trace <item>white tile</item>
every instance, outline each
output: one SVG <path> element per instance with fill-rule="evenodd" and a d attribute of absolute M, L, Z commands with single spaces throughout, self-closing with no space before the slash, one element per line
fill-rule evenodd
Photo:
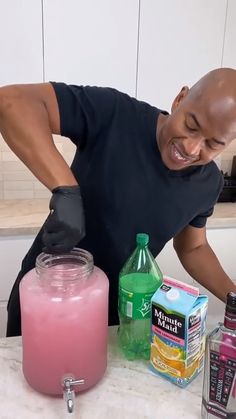
<path fill-rule="evenodd" d="M 33 190 L 11 190 L 13 191 L 4 190 L 3 195 L 3 199 L 31 199 L 34 197 Z"/>
<path fill-rule="evenodd" d="M 10 151 L 10 148 L 6 142 L 0 134 L 0 150 L 5 151 Z"/>
<path fill-rule="evenodd" d="M 48 190 L 42 183 L 38 181 L 34 181 L 33 183 L 33 187 L 35 191 L 40 190 Z"/>
<path fill-rule="evenodd" d="M 65 140 L 63 142 L 63 151 L 65 152 L 69 151 L 75 153 L 76 149 L 76 146 L 69 140 L 65 138 Z"/>
<path fill-rule="evenodd" d="M 6 172 L 2 173 L 3 180 L 6 181 L 23 181 L 28 180 L 35 181 L 36 178 L 35 177 L 27 168 L 25 171 L 8 172 Z"/>
<path fill-rule="evenodd" d="M 59 152 L 59 153 L 63 154 L 63 145 L 61 143 L 57 143 L 55 144 L 57 149 Z"/>
<path fill-rule="evenodd" d="M 37 199 L 40 198 L 46 198 L 50 199 L 51 196 L 51 192 L 50 191 L 46 189 L 47 190 L 34 190 L 33 194 L 33 198 Z"/>
<path fill-rule="evenodd" d="M 19 159 L 16 161 L 7 161 L 9 162 L 2 161 L 2 170 L 4 173 L 7 172 L 11 172 L 24 171 L 22 172 L 29 170 L 24 164 L 25 163 L 21 162 Z"/>
<path fill-rule="evenodd" d="M 74 156 L 74 154 L 69 153 L 65 155 L 64 153 L 63 156 L 67 164 L 70 166 L 73 160 Z"/>
<path fill-rule="evenodd" d="M 17 156 L 11 151 L 2 151 L 1 154 L 1 160 L 6 162 L 11 161 L 17 161 L 19 160 Z"/>
<path fill-rule="evenodd" d="M 56 141 L 62 141 L 62 140 L 64 137 L 60 135 L 54 134 L 53 135 L 53 140 Z"/>
<path fill-rule="evenodd" d="M 33 190 L 33 181 L 20 181 L 14 180 L 16 181 L 5 181 L 3 182 L 3 186 L 5 191 L 20 191 L 29 190 Z"/>

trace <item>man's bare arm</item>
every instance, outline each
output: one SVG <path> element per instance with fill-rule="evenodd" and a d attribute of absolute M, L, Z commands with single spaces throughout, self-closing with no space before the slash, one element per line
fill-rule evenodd
<path fill-rule="evenodd" d="M 66 185 L 76 185 L 77 183 L 69 167 L 64 159 L 58 151 L 53 140 L 52 134 L 60 134 L 60 124 L 59 111 L 55 93 L 53 88 L 50 83 L 6 86 L 0 88 L 0 132 L 6 142 L 12 150 L 29 169 L 45 186 L 51 190 L 57 186 Z"/>
<path fill-rule="evenodd" d="M 185 229 L 174 238 L 174 247 L 183 266 L 192 278 L 193 278 L 224 302 L 226 302 L 227 293 L 231 291 L 236 292 L 236 287 L 232 280 L 227 275 L 220 264 L 215 254 L 207 241 L 205 228 L 196 228 L 188 225 Z"/>

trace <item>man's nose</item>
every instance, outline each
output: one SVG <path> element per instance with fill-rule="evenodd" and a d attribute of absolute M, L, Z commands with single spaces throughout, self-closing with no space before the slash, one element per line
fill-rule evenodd
<path fill-rule="evenodd" d="M 200 138 L 188 138 L 185 140 L 183 145 L 184 147 L 185 154 L 188 156 L 199 156 L 202 147 L 202 143 L 203 139 L 199 137 Z"/>

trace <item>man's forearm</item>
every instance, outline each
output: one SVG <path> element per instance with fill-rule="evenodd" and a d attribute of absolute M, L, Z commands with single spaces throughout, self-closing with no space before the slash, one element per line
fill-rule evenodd
<path fill-rule="evenodd" d="M 226 298 L 228 292 L 232 291 L 236 292 L 236 286 L 233 282 L 224 271 L 212 249 L 208 244 L 205 244 L 185 253 L 183 252 L 178 252 L 178 256 L 182 264 L 191 277 L 194 279 L 220 299 L 225 302 Z"/>

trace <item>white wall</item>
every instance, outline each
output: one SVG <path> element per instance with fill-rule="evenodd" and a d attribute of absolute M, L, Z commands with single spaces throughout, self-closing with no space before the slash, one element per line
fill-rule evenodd
<path fill-rule="evenodd" d="M 192 85 L 202 76 L 209 71 L 221 65 L 223 49 L 226 9 L 227 1 L 223 0 L 148 0 L 141 0 L 140 29 L 139 35 L 138 98 L 146 100 L 163 109 L 169 110 L 173 100 L 184 85 Z"/>
<path fill-rule="evenodd" d="M 16 83 L 24 83 L 39 82 L 43 81 L 43 57 L 42 34 L 42 15 L 41 0 L 0 0 L 0 43 L 1 47 L 0 78 L 0 85 Z"/>
<path fill-rule="evenodd" d="M 44 34 L 45 56 L 45 80 L 55 80 L 78 84 L 85 84 L 114 87 L 135 96 L 137 43 L 138 39 L 138 0 L 121 0 L 117 1 L 103 0 L 60 0 L 44 0 Z"/>
<path fill-rule="evenodd" d="M 236 68 L 236 50 L 235 46 L 236 40 L 236 1 L 234 0 L 228 0 L 227 7 L 227 16 L 225 28 L 225 38 L 223 55 L 222 64 L 225 67 L 232 67 Z"/>

